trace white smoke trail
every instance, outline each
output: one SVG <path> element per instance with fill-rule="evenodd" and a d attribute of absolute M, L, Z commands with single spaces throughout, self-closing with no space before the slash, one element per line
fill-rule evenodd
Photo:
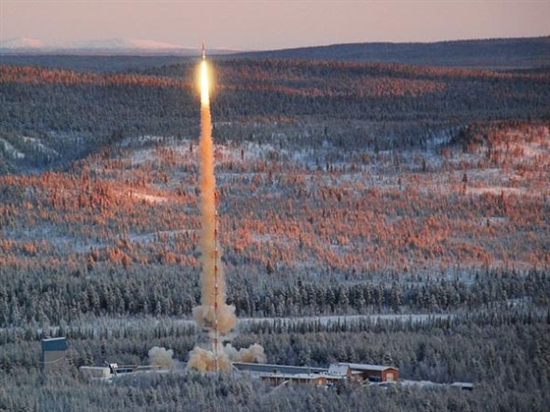
<path fill-rule="evenodd" d="M 193 309 L 193 315 L 197 324 L 203 331 L 207 330 L 212 341 L 209 350 L 197 347 L 191 352 L 188 367 L 204 370 L 226 369 L 231 366 L 221 349 L 220 336 L 228 332 L 235 327 L 237 321 L 234 307 L 225 304 L 226 286 L 221 259 L 222 250 L 217 243 L 217 224 L 214 164 L 214 154 L 212 136 L 212 128 L 209 97 L 208 70 L 206 60 L 201 61 L 201 131 L 199 147 L 200 155 L 200 186 L 201 192 L 200 199 L 201 221 L 202 226 L 200 237 L 201 261 L 202 266 L 201 281 L 201 305 Z"/>
<path fill-rule="evenodd" d="M 201 63 L 201 118 L 200 155 L 201 160 L 200 175 L 201 201 L 200 205 L 202 226 L 200 240 L 202 269 L 201 282 L 202 288 L 201 305 L 193 310 L 195 320 L 200 327 L 210 329 L 222 334 L 229 332 L 236 324 L 235 308 L 225 303 L 226 291 L 226 286 L 221 259 L 222 251 L 216 241 L 217 236 L 216 191 L 216 183 L 214 171 L 214 154 L 212 136 L 212 128 L 209 97 L 208 75 L 206 61 L 204 59 Z"/>
<path fill-rule="evenodd" d="M 201 131 L 199 148 L 200 154 L 200 190 L 201 229 L 200 242 L 202 271 L 201 276 L 201 305 L 193 309 L 193 316 L 203 335 L 201 343 L 207 347 L 197 346 L 191 351 L 187 367 L 204 371 L 228 370 L 231 366 L 230 359 L 244 358 L 253 361 L 265 360 L 265 355 L 261 346 L 256 344 L 249 348 L 238 351 L 232 347 L 222 348 L 222 337 L 232 330 L 236 326 L 237 320 L 235 313 L 235 307 L 226 304 L 226 285 L 221 258 L 222 251 L 217 242 L 216 184 L 214 170 L 214 158 L 207 64 L 203 57 L 201 64 Z"/>

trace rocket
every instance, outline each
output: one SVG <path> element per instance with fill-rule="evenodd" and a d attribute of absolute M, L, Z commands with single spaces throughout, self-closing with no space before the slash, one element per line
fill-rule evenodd
<path fill-rule="evenodd" d="M 202 42 L 202 60 L 205 60 L 205 44 L 206 43 Z"/>

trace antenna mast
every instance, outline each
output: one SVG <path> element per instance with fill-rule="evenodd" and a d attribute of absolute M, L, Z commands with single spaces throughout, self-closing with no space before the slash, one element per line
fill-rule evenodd
<path fill-rule="evenodd" d="M 214 256 L 215 260 L 214 265 L 214 332 L 213 351 L 214 355 L 215 371 L 219 372 L 218 357 L 219 328 L 218 323 L 218 309 L 219 292 L 218 277 L 218 241 L 217 237 L 218 233 L 218 215 L 216 209 L 215 214 L 214 237 L 215 251 Z"/>

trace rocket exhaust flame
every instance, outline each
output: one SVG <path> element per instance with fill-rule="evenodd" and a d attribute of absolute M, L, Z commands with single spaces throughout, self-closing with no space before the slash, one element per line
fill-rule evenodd
<path fill-rule="evenodd" d="M 201 331 L 197 344 L 190 354 L 188 364 L 188 368 L 206 371 L 228 370 L 231 366 L 231 360 L 244 359 L 248 361 L 266 361 L 262 346 L 256 344 L 247 349 L 242 349 L 238 351 L 230 345 L 223 347 L 223 337 L 236 326 L 237 320 L 235 313 L 235 307 L 225 304 L 226 292 L 226 285 L 221 258 L 222 252 L 221 248 L 217 241 L 218 223 L 216 208 L 216 183 L 214 171 L 214 154 L 212 136 L 212 128 L 209 93 L 210 89 L 208 68 L 203 43 L 202 56 L 200 67 L 201 111 L 201 131 L 199 147 L 200 155 L 200 197 L 201 225 L 200 242 L 202 271 L 201 276 L 201 305 L 193 309 L 193 316 Z"/>
<path fill-rule="evenodd" d="M 203 53 L 203 60 L 201 61 L 200 74 L 201 101 L 201 125 L 202 127 L 203 121 L 203 115 L 202 111 L 206 108 L 208 111 L 208 122 L 210 123 L 209 93 L 208 67 Z M 202 137 L 204 129 L 201 127 L 201 138 Z"/>

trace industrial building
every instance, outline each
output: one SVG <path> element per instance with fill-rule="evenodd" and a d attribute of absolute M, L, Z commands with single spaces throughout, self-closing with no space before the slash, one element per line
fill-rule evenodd
<path fill-rule="evenodd" d="M 318 385 L 325 385 L 339 381 L 345 380 L 359 383 L 376 382 L 396 382 L 399 376 L 397 367 L 388 366 L 348 363 L 343 363 L 331 364 L 328 369 L 324 368 L 300 367 L 281 365 L 249 363 L 234 363 L 233 366 L 238 370 L 247 372 L 261 380 L 270 382 L 277 385 L 287 382 L 294 383 L 310 383 Z"/>
<path fill-rule="evenodd" d="M 66 357 L 67 345 L 66 337 L 59 337 L 57 338 L 52 338 L 42 339 L 41 343 L 42 349 L 42 358 L 41 360 L 42 368 L 45 372 L 49 372 L 63 369 L 67 367 Z"/>
<path fill-rule="evenodd" d="M 233 367 L 241 371 L 247 371 L 253 374 L 283 374 L 287 375 L 306 374 L 318 374 L 327 372 L 327 368 L 308 367 L 268 364 L 253 363 L 237 362 L 232 362 Z"/>
<path fill-rule="evenodd" d="M 270 374 L 261 374 L 259 377 L 260 380 L 268 382 L 274 385 L 279 385 L 285 383 L 290 383 L 322 385 L 327 385 L 328 381 L 327 377 L 325 375 L 315 374 L 291 374 L 274 373 Z"/>
<path fill-rule="evenodd" d="M 330 369 L 337 370 L 341 373 L 351 378 L 359 379 L 363 381 L 376 382 L 396 382 L 399 378 L 399 373 L 398 368 L 390 366 L 377 365 L 350 363 L 339 363 L 332 365 Z"/>
<path fill-rule="evenodd" d="M 129 365 L 120 366 L 116 363 L 106 363 L 105 366 L 81 366 L 79 369 L 83 376 L 89 379 L 108 379 L 113 377 L 142 372 L 158 371 L 162 369 L 157 366 L 153 366 L 149 365 L 145 366 Z"/>

